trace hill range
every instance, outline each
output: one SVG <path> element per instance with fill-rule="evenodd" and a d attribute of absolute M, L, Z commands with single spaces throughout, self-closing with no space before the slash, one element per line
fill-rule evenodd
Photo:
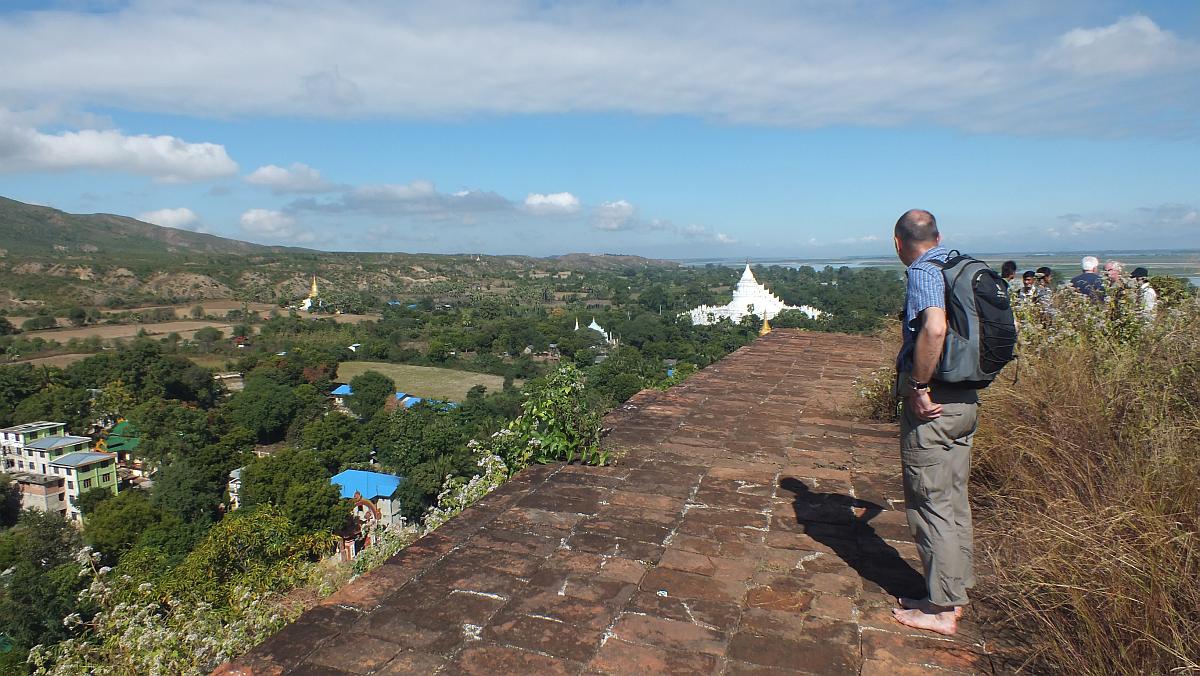
<path fill-rule="evenodd" d="M 160 226 L 115 214 L 75 214 L 0 197 L 0 309 L 26 309 L 31 301 L 105 306 L 150 302 L 175 302 L 219 298 L 275 302 L 303 297 L 315 273 L 325 288 L 387 295 L 419 290 L 427 293 L 467 283 L 482 287 L 490 281 L 557 271 L 595 271 L 677 265 L 673 262 L 623 255 L 571 253 L 547 258 L 448 254 L 328 252 L 293 247 L 268 246 L 213 235 Z"/>

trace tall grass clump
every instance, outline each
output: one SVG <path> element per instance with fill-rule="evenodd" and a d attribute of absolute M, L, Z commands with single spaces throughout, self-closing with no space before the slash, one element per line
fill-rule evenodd
<path fill-rule="evenodd" d="M 1111 293 L 1104 303 L 1093 303 L 1068 290 L 1056 293 L 1047 304 L 1020 305 L 1020 357 L 984 395 L 972 482 L 980 545 L 993 569 L 979 595 L 995 608 L 1018 646 L 1017 664 L 1034 673 L 1159 674 L 1200 672 L 1200 329 L 1200 305 L 1194 297 L 1181 297 L 1151 320 L 1140 317 L 1131 292 Z"/>

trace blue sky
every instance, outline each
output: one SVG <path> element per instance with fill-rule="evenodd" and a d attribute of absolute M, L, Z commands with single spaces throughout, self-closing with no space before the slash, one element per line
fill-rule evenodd
<path fill-rule="evenodd" d="M 1087 1 L 982 3 L 809 1 L 788 3 L 475 1 L 405 4 L 389 2 L 17 1 L 0 11 L 0 195 L 80 213 L 120 213 L 167 225 L 266 243 L 354 250 L 551 254 L 582 251 L 673 257 L 820 257 L 889 252 L 890 223 L 910 206 L 933 210 L 949 243 L 978 252 L 1200 247 L 1200 3 Z"/>

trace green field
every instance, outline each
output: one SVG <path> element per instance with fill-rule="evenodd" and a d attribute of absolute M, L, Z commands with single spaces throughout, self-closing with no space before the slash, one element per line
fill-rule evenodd
<path fill-rule="evenodd" d="M 395 381 L 398 390 L 424 398 L 428 398 L 459 402 L 465 399 L 467 393 L 474 385 L 483 385 L 491 392 L 499 391 L 503 386 L 504 379 L 500 376 L 440 368 L 366 361 L 341 362 L 337 374 L 337 381 L 347 383 L 356 376 L 371 370 L 379 372 Z"/>

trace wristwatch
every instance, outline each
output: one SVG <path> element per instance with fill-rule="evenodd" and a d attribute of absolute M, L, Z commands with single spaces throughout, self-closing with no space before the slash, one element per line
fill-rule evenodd
<path fill-rule="evenodd" d="M 909 375 L 908 382 L 911 389 L 915 391 L 928 391 L 930 386 L 929 383 L 925 383 L 921 382 L 910 376 Z"/>

